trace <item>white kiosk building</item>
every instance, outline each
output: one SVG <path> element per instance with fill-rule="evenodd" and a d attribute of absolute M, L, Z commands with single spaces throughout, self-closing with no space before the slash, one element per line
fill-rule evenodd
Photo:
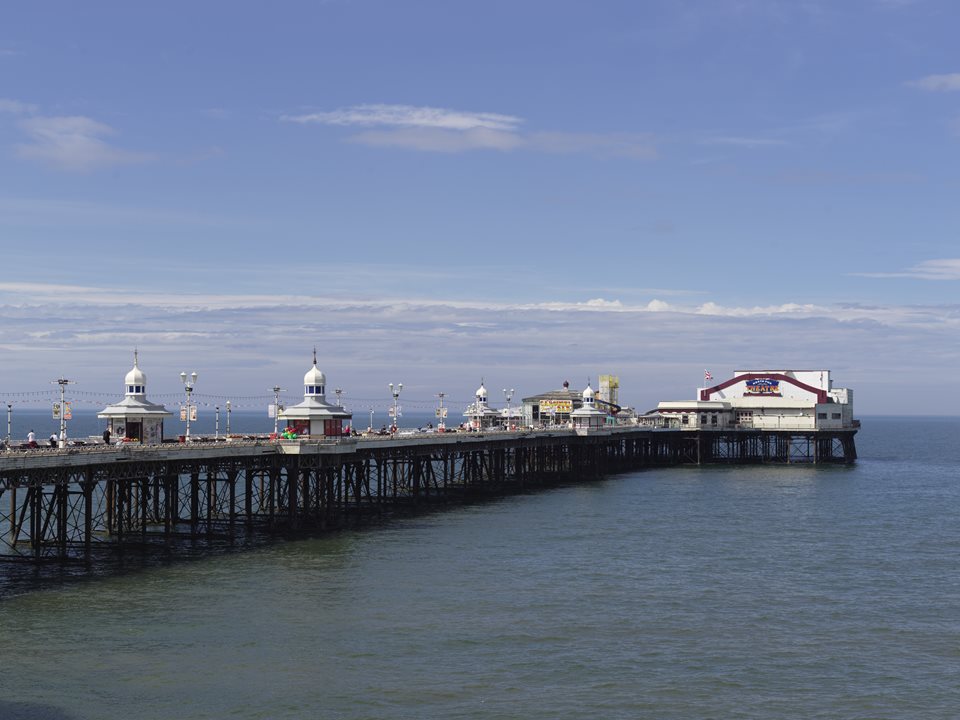
<path fill-rule="evenodd" d="M 582 393 L 582 405 L 570 413 L 571 422 L 575 431 L 579 434 L 586 434 L 586 432 L 603 428 L 606 423 L 607 413 L 598 409 L 595 404 L 595 392 L 589 383 Z"/>
<path fill-rule="evenodd" d="M 314 350 L 313 365 L 304 376 L 304 399 L 301 403 L 279 411 L 278 418 L 287 424 L 299 438 L 318 438 L 341 437 L 349 433 L 349 423 L 353 415 L 340 406 L 328 403 L 325 397 L 325 374 L 317 367 L 316 352 Z M 343 427 L 347 420 L 347 428 Z"/>
<path fill-rule="evenodd" d="M 107 428 L 116 440 L 124 439 L 149 444 L 160 444 L 163 440 L 163 420 L 173 414 L 162 405 L 151 403 L 146 398 L 146 375 L 138 366 L 138 354 L 135 350 L 133 367 L 124 378 L 125 396 L 121 401 L 108 406 L 96 416 L 107 421 Z"/>
<path fill-rule="evenodd" d="M 468 418 L 470 427 L 475 430 L 483 431 L 493 429 L 499 427 L 502 416 L 500 412 L 492 408 L 488 404 L 488 393 L 482 380 L 480 387 L 476 390 L 474 403 L 468 406 L 463 415 Z"/>

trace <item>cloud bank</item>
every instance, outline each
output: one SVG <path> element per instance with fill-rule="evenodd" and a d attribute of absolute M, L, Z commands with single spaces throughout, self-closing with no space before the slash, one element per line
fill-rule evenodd
<path fill-rule="evenodd" d="M 743 367 L 804 367 L 833 369 L 839 384 L 874 391 L 874 412 L 906 411 L 925 402 L 949 402 L 953 370 L 960 361 L 960 306 L 822 305 L 799 302 L 737 307 L 713 302 L 670 302 L 658 299 L 633 304 L 614 298 L 515 303 L 490 300 L 458 301 L 402 297 L 364 298 L 299 295 L 145 293 L 134 289 L 0 282 L 0 392 L 49 389 L 49 381 L 64 372 L 87 389 L 108 389 L 121 382 L 133 348 L 138 346 L 154 392 L 177 392 L 181 369 L 198 370 L 206 392 L 257 395 L 276 382 L 295 388 L 316 345 L 325 372 L 352 397 L 381 397 L 387 403 L 386 383 L 403 381 L 410 398 L 428 403 L 438 390 L 466 401 L 481 377 L 518 389 L 518 397 L 556 387 L 566 378 L 578 387 L 601 372 L 620 375 L 625 402 L 645 408 L 659 400 L 690 398 L 706 366 L 718 377 Z M 887 387 L 892 376 L 899 378 L 895 392 Z M 933 387 L 926 379 L 940 377 Z"/>

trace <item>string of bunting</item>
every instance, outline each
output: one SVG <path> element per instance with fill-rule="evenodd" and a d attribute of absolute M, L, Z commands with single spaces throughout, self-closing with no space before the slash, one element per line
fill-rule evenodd
<path fill-rule="evenodd" d="M 235 396 L 191 393 L 191 403 L 203 407 L 224 407 L 229 400 L 232 409 L 260 409 L 274 401 L 274 395 L 257 395 Z M 0 391 L 0 403 L 10 405 L 46 405 L 60 401 L 59 389 L 24 391 Z M 120 400 L 117 394 L 103 391 L 69 390 L 66 400 L 74 405 L 104 407 Z M 354 397 L 342 392 L 340 400 L 343 405 L 353 407 L 358 413 L 370 410 L 383 411 L 392 408 L 392 400 L 388 398 Z M 398 403 L 409 409 L 431 410 L 437 407 L 437 398 L 401 397 Z M 173 407 L 185 403 L 185 395 L 181 393 L 161 393 L 149 396 L 154 401 L 166 401 Z M 444 405 L 454 410 L 463 410 L 474 401 L 444 397 Z"/>

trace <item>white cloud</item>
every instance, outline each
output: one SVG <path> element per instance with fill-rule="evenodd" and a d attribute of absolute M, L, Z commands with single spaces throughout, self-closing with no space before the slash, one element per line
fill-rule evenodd
<path fill-rule="evenodd" d="M 67 170 L 85 171 L 110 166 L 146 161 L 147 156 L 117 149 L 100 138 L 114 134 L 113 128 L 83 116 L 44 117 L 35 116 L 21 120 L 20 125 L 31 141 L 17 146 L 18 153 L 24 158 L 37 159 Z"/>
<path fill-rule="evenodd" d="M 906 83 L 910 86 L 933 92 L 943 92 L 960 91 L 960 73 L 952 73 L 950 74 L 939 74 L 931 75 Z"/>

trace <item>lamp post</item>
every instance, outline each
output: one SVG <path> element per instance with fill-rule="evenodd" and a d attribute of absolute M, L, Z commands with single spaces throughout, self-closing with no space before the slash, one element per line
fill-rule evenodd
<path fill-rule="evenodd" d="M 369 410 L 370 418 L 369 427 L 369 431 L 373 432 L 373 425 L 374 409 L 371 407 Z"/>
<path fill-rule="evenodd" d="M 218 404 L 215 408 L 215 439 L 219 439 L 220 408 Z"/>
<path fill-rule="evenodd" d="M 227 400 L 225 404 L 226 406 L 226 435 L 229 437 L 231 430 L 230 431 L 231 411 L 231 401 Z"/>
<path fill-rule="evenodd" d="M 446 413 L 445 409 L 443 405 L 443 401 L 446 394 L 447 393 L 441 392 L 436 396 L 439 398 L 438 419 L 438 431 L 443 432 L 445 429 L 445 421 Z"/>
<path fill-rule="evenodd" d="M 59 447 L 62 448 L 66 446 L 66 418 L 65 389 L 66 385 L 74 382 L 65 379 L 61 376 L 58 380 L 52 382 L 60 385 L 60 422 Z"/>
<path fill-rule="evenodd" d="M 511 423 L 511 406 L 510 404 L 515 391 L 513 388 L 508 389 L 504 388 L 503 391 L 507 405 L 506 422 L 506 429 L 510 429 Z"/>
<path fill-rule="evenodd" d="M 341 408 L 342 410 L 341 397 L 343 390 L 339 387 L 337 387 L 334 391 L 337 398 L 337 406 Z"/>
<path fill-rule="evenodd" d="M 398 429 L 398 398 L 402 390 L 403 384 L 401 383 L 395 386 L 393 383 L 389 383 L 389 387 L 393 398 L 393 406 L 392 410 L 393 420 L 391 431 L 392 433 L 396 433 Z"/>
<path fill-rule="evenodd" d="M 190 423 L 192 411 L 191 397 L 198 375 L 195 371 L 188 376 L 186 372 L 181 372 L 180 377 L 185 388 L 186 402 L 186 415 L 185 413 L 186 424 L 185 439 L 189 440 L 190 436 Z"/>
<path fill-rule="evenodd" d="M 8 448 L 11 441 L 12 415 L 12 403 L 7 402 L 7 434 L 6 436 L 7 444 Z"/>
<path fill-rule="evenodd" d="M 281 388 L 277 385 L 276 385 L 270 389 L 274 392 L 275 397 L 274 410 L 274 434 L 275 438 L 278 437 L 278 430 L 280 406 L 279 403 L 279 393 L 287 391 Z"/>

